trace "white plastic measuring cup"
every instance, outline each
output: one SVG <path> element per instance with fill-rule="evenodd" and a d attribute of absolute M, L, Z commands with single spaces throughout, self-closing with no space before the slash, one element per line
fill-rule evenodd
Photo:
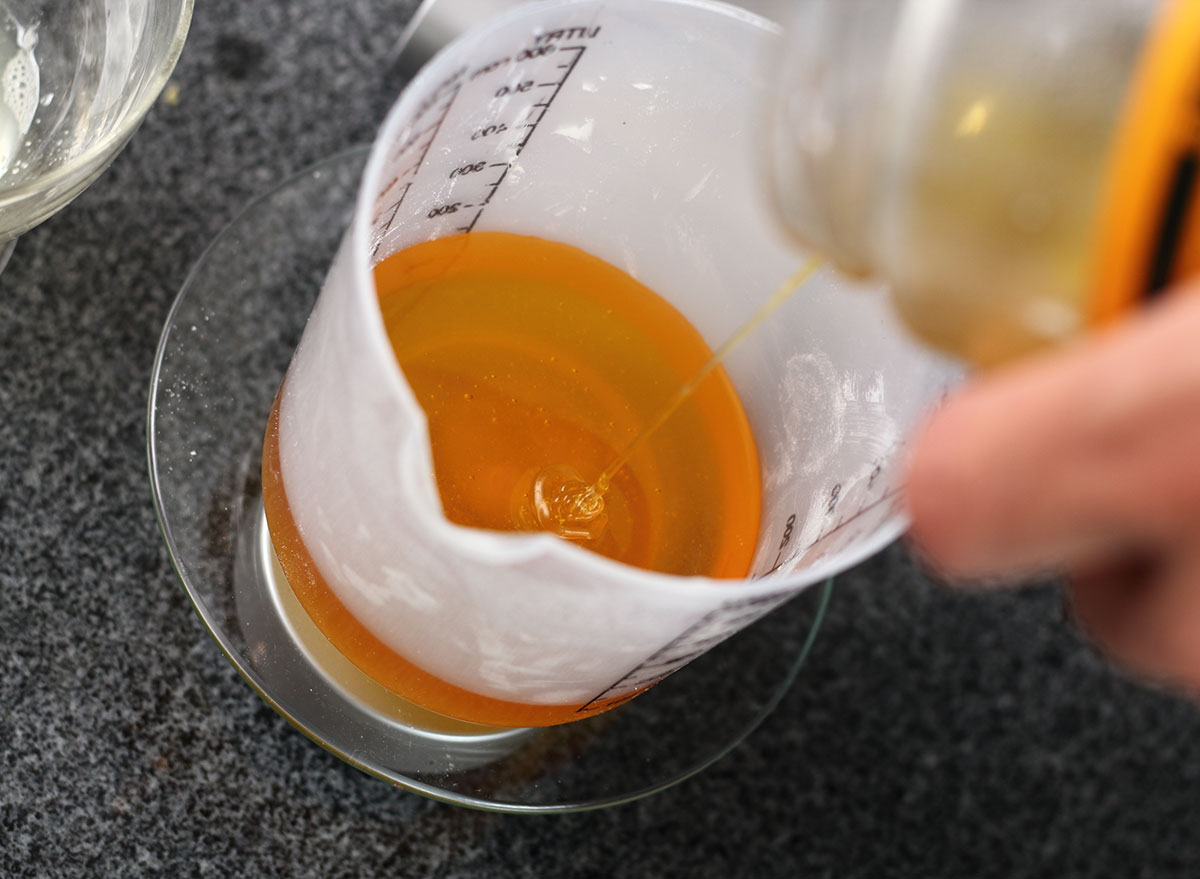
<path fill-rule="evenodd" d="M 475 694 L 482 707 L 465 719 L 510 725 L 558 722 L 604 709 L 646 688 L 802 589 L 874 553 L 904 530 L 895 479 L 906 433 L 957 372 L 909 343 L 887 312 L 884 297 L 865 294 L 827 271 L 818 275 L 725 363 L 755 433 L 761 458 L 764 510 L 751 576 L 741 581 L 674 577 L 623 566 L 551 536 L 487 532 L 453 525 L 442 516 L 424 417 L 388 346 L 372 278 L 373 264 L 406 246 L 461 232 L 492 230 L 537 236 L 577 246 L 617 266 L 673 303 L 716 348 L 803 259 L 775 229 L 759 187 L 756 134 L 765 60 L 777 36 L 772 26 L 742 10 L 699 0 L 583 0 L 530 5 L 507 14 L 441 52 L 411 84 L 387 118 L 369 161 L 355 214 L 287 375 L 278 406 L 279 464 L 291 513 L 319 575 L 372 639 L 454 693 Z M 454 713 L 435 697 L 425 707 Z"/>

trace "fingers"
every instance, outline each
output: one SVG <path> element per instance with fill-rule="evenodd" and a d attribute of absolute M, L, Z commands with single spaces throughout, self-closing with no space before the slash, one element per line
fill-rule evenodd
<path fill-rule="evenodd" d="M 1200 697 L 1200 294 L 1184 292 L 1116 330 L 1064 350 L 974 382 L 932 417 L 915 442 L 907 487 L 914 540 L 927 557 L 945 573 L 962 577 L 1005 577 L 1055 569 L 1069 573 L 1074 611 L 1085 630 L 1106 650 L 1138 674 L 1171 683 Z"/>
<path fill-rule="evenodd" d="M 1093 566 L 1135 550 L 1169 545 L 1200 520 L 1200 295 L 1185 292 L 1117 329 L 1056 353 L 976 380 L 935 414 L 915 442 L 907 489 L 913 540 L 938 568 L 953 576 L 986 577 Z"/>
<path fill-rule="evenodd" d="M 1190 542 L 1171 555 L 1156 558 L 1134 557 L 1120 560 L 1104 568 L 1074 577 L 1070 583 L 1073 611 L 1082 628 L 1101 647 L 1137 675 L 1183 689 L 1195 697 L 1200 694 L 1200 543 Z"/>

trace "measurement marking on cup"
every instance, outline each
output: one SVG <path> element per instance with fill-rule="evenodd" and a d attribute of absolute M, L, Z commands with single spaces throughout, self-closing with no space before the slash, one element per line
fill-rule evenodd
<path fill-rule="evenodd" d="M 791 554 L 787 559 L 783 558 L 784 550 L 790 541 L 792 531 L 795 524 L 795 513 L 788 519 L 775 561 L 770 569 L 763 574 L 757 575 L 756 579 L 768 576 L 776 571 L 788 561 L 804 554 L 820 543 L 879 507 L 892 501 L 902 493 L 901 489 L 893 488 L 874 500 L 862 506 L 852 514 L 839 520 L 831 527 L 824 529 L 811 541 Z M 840 487 L 836 494 L 831 493 L 831 497 L 834 501 L 833 506 L 836 507 L 836 501 L 841 495 Z M 870 481 L 874 482 L 877 476 L 874 472 Z"/>
<path fill-rule="evenodd" d="M 783 534 L 780 542 L 775 560 L 771 568 L 767 573 L 772 573 L 780 567 L 782 560 L 784 550 L 790 542 L 797 519 L 797 515 L 793 512 L 786 520 Z"/>
<path fill-rule="evenodd" d="M 390 228 L 404 200 L 411 188 L 412 182 L 408 181 L 403 188 L 399 197 L 394 203 L 392 207 L 391 212 L 385 225 L 384 230 L 372 251 L 371 258 L 375 257 L 382 243 L 383 237 Z"/>
<path fill-rule="evenodd" d="M 488 167 L 502 167 L 501 175 L 494 181 L 487 185 L 488 193 L 478 205 L 479 209 L 469 223 L 463 226 L 456 227 L 456 231 L 468 233 L 472 230 L 482 213 L 484 208 L 491 200 L 506 177 L 511 166 L 511 163 L 491 163 Z M 465 205 L 462 207 L 470 207 L 474 205 Z"/>
<path fill-rule="evenodd" d="M 570 76 L 573 72 L 580 59 L 586 51 L 587 46 L 578 45 L 560 47 L 558 52 L 575 52 L 575 57 L 567 64 L 560 64 L 555 66 L 565 71 L 557 82 L 539 84 L 543 87 L 553 87 L 554 90 L 544 103 L 543 111 L 538 120 L 526 126 L 529 129 L 525 137 L 516 147 L 516 156 L 520 154 L 527 144 L 537 126 L 541 121 L 549 107 L 554 101 Z"/>
<path fill-rule="evenodd" d="M 438 112 L 438 116 L 436 120 L 413 134 L 399 145 L 392 153 L 389 162 L 395 162 L 407 151 L 420 142 L 423 138 L 427 138 L 423 149 L 420 158 L 397 176 L 401 177 L 414 170 L 422 164 L 456 97 L 461 89 L 461 83 L 455 85 L 445 102 Z"/>
<path fill-rule="evenodd" d="M 844 519 L 838 521 L 836 525 L 824 531 L 816 538 L 803 548 L 802 552 L 809 550 L 818 543 L 826 539 L 863 516 L 882 505 L 893 500 L 901 494 L 901 489 L 896 488 L 885 493 L 874 501 L 858 509 L 855 513 Z"/>
<path fill-rule="evenodd" d="M 468 225 L 456 227 L 456 231 L 468 233 L 473 229 L 476 223 L 483 212 L 483 207 L 480 207 Z"/>
<path fill-rule="evenodd" d="M 392 154 L 392 161 L 396 161 L 408 150 L 416 146 L 424 137 L 424 145 L 415 161 L 407 166 L 387 183 L 380 191 L 381 198 L 397 183 L 406 176 L 413 176 L 425 162 L 431 148 L 449 113 L 450 109 L 461 90 L 462 83 L 460 78 L 452 87 L 450 92 L 437 112 L 436 120 L 418 131 L 403 142 Z M 376 257 L 383 241 L 391 230 L 400 207 L 412 187 L 412 180 L 408 180 L 398 198 L 390 207 L 390 212 L 387 220 L 377 232 L 375 245 L 371 253 L 372 260 Z M 373 221 L 377 225 L 379 217 L 389 209 L 385 208 Z"/>
<path fill-rule="evenodd" d="M 419 157 L 413 165 L 410 171 L 414 172 L 423 165 L 434 142 L 444 122 L 455 99 L 461 90 L 461 83 L 458 83 L 454 88 L 441 110 L 437 119 Z"/>
<path fill-rule="evenodd" d="M 709 612 L 578 709 L 577 713 L 584 714 L 607 709 L 628 701 L 648 687 L 659 682 L 734 633 L 777 607 L 793 594 L 795 590 L 781 592 L 727 603 Z M 608 695 L 619 691 L 628 691 L 614 699 Z"/>
<path fill-rule="evenodd" d="M 492 183 L 488 185 L 490 190 L 488 194 L 481 203 L 481 206 L 486 206 L 491 200 L 495 194 L 498 188 L 507 175 L 508 171 L 511 166 L 506 163 L 494 163 L 491 167 L 501 166 L 503 169 L 498 179 Z"/>
<path fill-rule="evenodd" d="M 455 227 L 456 232 L 469 233 L 474 229 L 484 210 L 491 201 L 506 178 L 510 169 L 527 145 L 554 101 L 586 50 L 586 46 L 576 45 L 558 48 L 557 52 L 574 52 L 574 57 L 570 63 L 556 65 L 563 73 L 556 81 L 536 84 L 537 88 L 553 88 L 554 90 L 548 97 L 525 108 L 524 113 L 531 118 L 536 111 L 536 117 L 521 123 L 495 121 L 477 128 L 471 136 L 471 140 L 475 141 L 511 130 L 521 130 L 525 132 L 523 138 L 512 147 L 513 153 L 508 162 L 492 162 L 487 167 L 497 167 L 502 169 L 497 179 L 486 186 L 486 195 L 471 205 L 459 205 L 458 208 L 479 207 L 468 223 Z M 523 92 L 527 89 L 504 86 L 505 95 Z M 431 218 L 440 215 L 436 208 L 430 213 Z"/>
<path fill-rule="evenodd" d="M 407 222 L 400 209 L 413 201 L 410 192 L 425 193 L 423 181 L 427 164 L 439 170 L 442 161 L 448 160 L 438 179 L 442 182 L 428 190 L 428 201 L 417 209 L 415 220 L 455 220 L 454 231 L 465 233 L 472 231 L 504 182 L 535 132 L 588 48 L 579 42 L 597 37 L 600 27 L 565 29 L 535 36 L 535 44 L 475 69 L 464 67 L 442 80 L 420 103 L 409 131 L 389 153 L 391 166 L 403 168 L 378 192 L 376 213 L 372 219 L 372 259 L 376 259 L 397 224 Z M 448 122 L 453 107 L 462 107 L 461 94 L 475 95 L 476 90 L 463 88 L 477 81 L 485 101 L 468 115 L 458 114 Z M 441 139 L 458 124 L 467 129 L 460 134 L 470 152 L 456 156 Z M 494 180 L 485 183 L 486 175 L 474 176 L 487 167 L 501 169 Z M 481 147 L 504 161 L 492 161 L 478 152 Z M 454 201 L 460 186 L 467 186 L 467 198 Z M 563 39 L 575 41 L 573 45 L 558 45 Z M 566 52 L 570 60 L 557 57 Z"/>

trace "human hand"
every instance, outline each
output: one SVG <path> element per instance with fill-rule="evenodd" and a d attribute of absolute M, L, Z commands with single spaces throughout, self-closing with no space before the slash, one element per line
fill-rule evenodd
<path fill-rule="evenodd" d="M 950 577 L 979 580 L 1014 579 L 1035 573 L 1058 572 L 1067 576 L 1075 612 L 1084 629 L 1104 648 L 1138 674 L 1177 684 L 1200 696 L 1200 288 L 1198 284 L 1107 331 L 1060 350 L 975 379 L 934 415 L 915 442 L 908 481 L 912 541 L 937 569 Z"/>

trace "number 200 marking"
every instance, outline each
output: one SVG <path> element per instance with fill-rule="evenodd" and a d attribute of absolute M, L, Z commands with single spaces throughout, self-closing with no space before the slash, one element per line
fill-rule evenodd
<path fill-rule="evenodd" d="M 507 125 L 502 123 L 492 125 L 488 125 L 473 133 L 471 136 L 472 141 L 476 140 L 507 131 Z"/>

